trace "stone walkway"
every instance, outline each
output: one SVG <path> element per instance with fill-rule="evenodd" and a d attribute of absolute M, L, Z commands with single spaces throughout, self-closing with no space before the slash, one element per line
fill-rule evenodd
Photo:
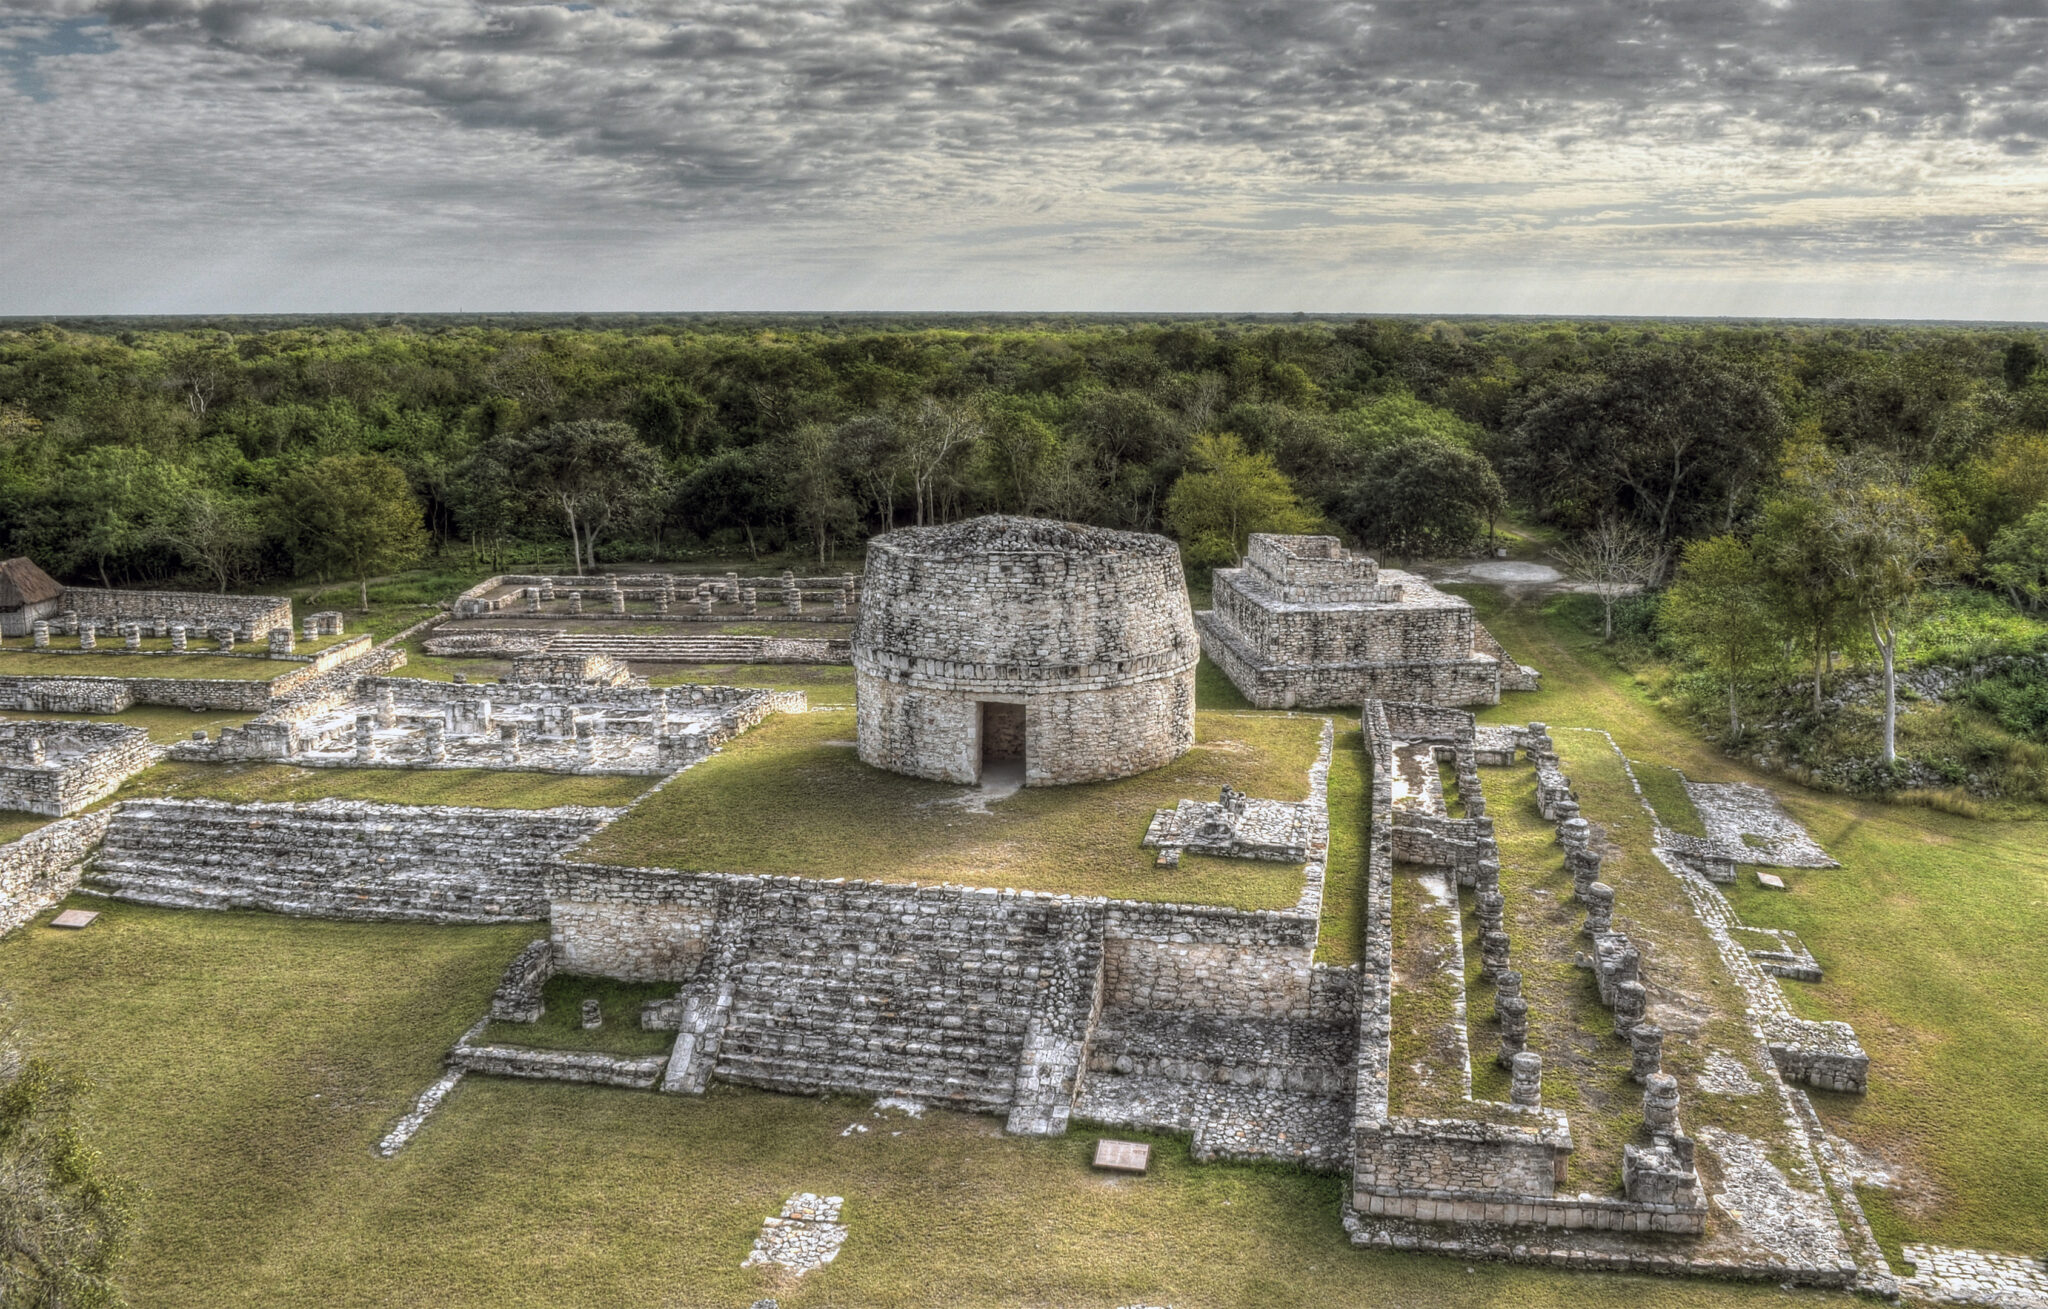
<path fill-rule="evenodd" d="M 844 1201 L 841 1197 L 799 1193 L 785 1202 L 779 1217 L 765 1218 L 762 1232 L 741 1267 L 775 1265 L 800 1275 L 832 1263 L 848 1235 L 848 1228 L 838 1221 Z"/>
<path fill-rule="evenodd" d="M 1906 1260 L 1915 1267 L 1914 1276 L 1900 1282 L 1900 1290 L 1906 1295 L 1939 1302 L 1997 1306 L 2001 1309 L 2048 1309 L 2048 1264 L 2038 1258 L 1909 1243 L 1903 1247 Z"/>
<path fill-rule="evenodd" d="M 1747 783 L 1703 783 L 1685 779 L 1684 786 L 1718 852 L 1737 863 L 1794 868 L 1834 868 L 1839 866 L 1781 806 L 1770 790 Z"/>

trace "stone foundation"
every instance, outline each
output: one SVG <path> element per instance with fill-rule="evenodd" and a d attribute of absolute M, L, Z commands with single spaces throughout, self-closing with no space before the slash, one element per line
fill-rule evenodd
<path fill-rule="evenodd" d="M 153 763 L 156 753 L 145 730 L 129 726 L 88 722 L 0 722 L 0 808 L 56 817 L 68 815 L 115 792 L 122 782 Z"/>

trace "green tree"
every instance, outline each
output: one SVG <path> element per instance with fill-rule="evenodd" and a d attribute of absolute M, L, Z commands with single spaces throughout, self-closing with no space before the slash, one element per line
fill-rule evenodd
<path fill-rule="evenodd" d="M 829 544 L 835 537 L 853 531 L 858 521 L 858 509 L 844 482 L 832 429 L 821 423 L 804 423 L 776 444 L 775 459 L 787 478 L 788 504 L 798 524 L 813 543 L 821 568 L 827 561 Z"/>
<path fill-rule="evenodd" d="M 1191 467 L 1173 485 L 1165 504 L 1165 519 L 1190 565 L 1214 567 L 1234 563 L 1245 552 L 1249 535 L 1255 532 L 1296 533 L 1312 531 L 1318 523 L 1315 515 L 1300 504 L 1299 497 L 1268 455 L 1248 453 L 1235 435 L 1226 433 L 1195 438 L 1190 457 Z"/>
<path fill-rule="evenodd" d="M 557 423 L 529 434 L 503 437 L 494 442 L 491 457 L 510 471 L 536 502 L 563 515 L 570 538 L 577 574 L 597 567 L 597 540 L 614 525 L 628 521 L 665 497 L 663 470 L 658 459 L 626 424 L 612 421 L 577 420 Z"/>
<path fill-rule="evenodd" d="M 1686 543 L 1673 583 L 1660 601 L 1659 621 L 1709 670 L 1727 681 L 1730 736 L 1741 733 L 1740 701 L 1746 684 L 1772 664 L 1780 645 L 1767 598 L 1750 548 L 1730 535 Z"/>
<path fill-rule="evenodd" d="M 1812 496 L 1792 489 L 1765 502 L 1762 522 L 1751 544 L 1772 606 L 1782 628 L 1803 647 L 1811 660 L 1813 707 L 1818 714 L 1823 704 L 1824 682 L 1834 650 L 1849 636 L 1856 617 L 1853 599 L 1840 572 L 1836 541 L 1827 533 L 1825 504 Z"/>
<path fill-rule="evenodd" d="M 132 1229 L 132 1187 L 109 1172 L 97 1151 L 85 1143 L 78 1106 L 90 1087 L 44 1058 L 23 1058 L 11 1045 L 0 1048 L 0 1306 L 45 1309 L 95 1309 L 124 1303 L 113 1276 Z"/>
<path fill-rule="evenodd" d="M 390 461 L 372 454 L 323 458 L 288 479 L 278 492 L 287 545 L 300 567 L 356 578 L 363 612 L 368 612 L 367 578 L 373 574 L 401 568 L 419 558 L 427 546 L 421 511 L 402 470 Z"/>
<path fill-rule="evenodd" d="M 2001 530 L 1985 557 L 1987 575 L 2000 586 L 2005 588 L 2015 604 L 2036 611 L 2048 604 L 2048 506 Z"/>
<path fill-rule="evenodd" d="M 1461 553 L 1475 547 L 1505 505 L 1505 491 L 1491 465 L 1481 455 L 1432 437 L 1411 437 L 1379 450 L 1364 462 L 1359 476 L 1343 498 L 1335 515 L 1339 523 L 1365 546 L 1404 558 Z"/>
<path fill-rule="evenodd" d="M 1882 758 L 1886 765 L 1896 762 L 1896 660 L 1899 623 L 1954 551 L 1941 537 L 1934 512 L 1902 473 L 1887 462 L 1875 459 L 1846 463 L 1824 499 L 1820 527 L 1833 543 L 1836 572 L 1877 648 L 1883 665 L 1885 692 Z"/>

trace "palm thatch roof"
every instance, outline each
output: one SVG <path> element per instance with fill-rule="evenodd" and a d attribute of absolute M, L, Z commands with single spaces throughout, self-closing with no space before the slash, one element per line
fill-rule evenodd
<path fill-rule="evenodd" d="M 17 557 L 0 562 L 0 609 L 10 610 L 55 599 L 62 595 L 64 588 L 26 557 Z"/>

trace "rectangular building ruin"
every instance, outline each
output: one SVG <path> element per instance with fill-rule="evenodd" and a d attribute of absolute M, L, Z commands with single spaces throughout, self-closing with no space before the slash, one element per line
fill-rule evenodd
<path fill-rule="evenodd" d="M 1497 704 L 1502 689 L 1535 689 L 1537 673 L 1514 662 L 1477 620 L 1469 603 L 1412 574 L 1381 568 L 1374 559 L 1345 550 L 1334 536 L 1253 534 L 1242 566 L 1214 574 L 1214 608 L 1196 615 L 1205 652 L 1253 704 L 1263 708 L 1354 706 L 1378 698 L 1446 705 Z"/>
<path fill-rule="evenodd" d="M 80 721 L 0 721 L 0 808 L 56 817 L 66 816 L 112 793 L 129 777 L 149 766 L 155 756 L 146 731 L 131 726 Z"/>

